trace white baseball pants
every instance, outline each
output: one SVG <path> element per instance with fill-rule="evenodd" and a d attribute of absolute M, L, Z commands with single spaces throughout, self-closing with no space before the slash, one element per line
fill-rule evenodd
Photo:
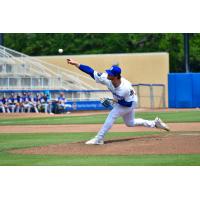
<path fill-rule="evenodd" d="M 2 105 L 0 105 L 0 111 L 1 109 L 4 114 L 5 112 L 5 107 Z"/>
<path fill-rule="evenodd" d="M 136 107 L 137 102 L 133 102 L 133 103 L 132 107 L 128 107 L 120 106 L 119 104 L 115 104 L 113 108 L 109 114 L 103 126 L 96 136 L 99 139 L 103 139 L 105 135 L 109 130 L 112 126 L 118 117 L 122 117 L 124 121 L 124 122 L 128 127 L 141 126 L 149 127 L 154 128 L 155 126 L 155 121 L 153 120 L 145 120 L 141 118 L 135 119 L 135 114 L 134 110 Z"/>
<path fill-rule="evenodd" d="M 15 107 L 15 105 L 8 105 L 8 108 L 11 109 L 12 113 L 14 113 Z"/>
<path fill-rule="evenodd" d="M 25 109 L 26 110 L 27 108 L 27 112 L 30 113 L 31 107 L 32 106 L 28 103 L 24 103 L 26 104 L 23 104 L 22 111 L 23 113 Z"/>

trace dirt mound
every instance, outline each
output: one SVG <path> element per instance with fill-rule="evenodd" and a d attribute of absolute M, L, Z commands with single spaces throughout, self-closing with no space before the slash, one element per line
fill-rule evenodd
<path fill-rule="evenodd" d="M 169 133 L 171 134 L 165 134 L 150 136 L 123 138 L 111 140 L 106 140 L 104 145 L 85 145 L 84 142 L 73 143 L 69 143 L 56 145 L 52 145 L 40 147 L 35 147 L 27 149 L 13 150 L 12 153 L 29 154 L 38 154 L 61 155 L 132 155 L 155 154 L 200 154 L 200 133 L 184 133 L 180 134 L 174 133 L 175 134 Z"/>

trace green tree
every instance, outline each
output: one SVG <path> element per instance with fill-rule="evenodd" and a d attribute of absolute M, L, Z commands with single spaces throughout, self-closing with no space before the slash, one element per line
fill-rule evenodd
<path fill-rule="evenodd" d="M 170 56 L 170 72 L 180 72 L 184 71 L 183 62 L 184 58 L 183 39 L 183 34 L 179 33 L 165 33 L 161 34 L 153 33 L 27 33 L 16 33 L 8 34 L 10 33 L 4 35 L 5 46 L 16 50 L 32 56 L 47 55 L 58 55 L 58 48 L 63 48 L 64 52 L 69 55 L 76 54 L 92 54 L 115 53 L 128 53 L 151 52 L 168 52 Z M 191 34 L 190 45 L 190 62 L 191 70 L 196 72 L 200 71 L 200 59 L 199 55 L 200 49 L 200 34 Z"/>

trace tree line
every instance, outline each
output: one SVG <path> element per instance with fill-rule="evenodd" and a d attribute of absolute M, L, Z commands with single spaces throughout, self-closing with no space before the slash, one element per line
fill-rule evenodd
<path fill-rule="evenodd" d="M 61 48 L 64 50 L 64 54 L 73 55 L 94 54 L 117 53 L 128 53 L 151 52 L 168 52 L 170 56 L 170 72 L 184 72 L 184 43 L 183 34 L 179 33 L 109 33 L 8 33 L 4 35 L 4 45 L 9 48 L 13 49 L 32 56 L 51 55 L 58 55 L 58 49 Z M 190 67 L 192 72 L 200 72 L 200 34 L 190 34 Z"/>

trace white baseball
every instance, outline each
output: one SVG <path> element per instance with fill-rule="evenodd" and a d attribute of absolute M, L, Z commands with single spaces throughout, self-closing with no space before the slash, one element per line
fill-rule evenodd
<path fill-rule="evenodd" d="M 59 49 L 58 51 L 60 54 L 63 53 L 63 49 Z"/>

